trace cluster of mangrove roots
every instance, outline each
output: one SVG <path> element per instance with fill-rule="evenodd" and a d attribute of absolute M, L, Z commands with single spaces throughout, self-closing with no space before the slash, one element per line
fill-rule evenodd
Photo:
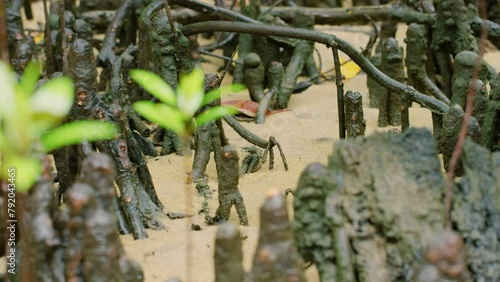
<path fill-rule="evenodd" d="M 272 281 L 304 281 L 302 264 L 302 260 L 298 254 L 294 244 L 292 233 L 292 226 L 289 220 L 287 211 L 285 198 L 283 194 L 276 190 L 270 190 L 263 204 L 260 209 L 260 220 L 259 237 L 253 259 L 252 268 L 250 273 L 245 273 L 242 264 L 243 255 L 241 247 L 242 241 L 238 227 L 230 223 L 225 223 L 219 226 L 216 234 L 214 259 L 215 265 L 215 281 L 219 282 L 228 281 L 240 282 L 245 281 L 265 282 Z"/>
<path fill-rule="evenodd" d="M 500 203 L 498 199 L 500 183 L 500 152 L 491 153 L 471 140 L 466 141 L 463 157 L 464 176 L 454 189 L 454 204 L 451 212 L 453 231 L 447 231 L 444 227 L 445 217 L 443 199 L 445 182 L 431 133 L 425 129 L 410 129 L 402 133 L 378 133 L 365 138 L 337 142 L 326 166 L 316 163 L 309 165 L 302 173 L 295 191 L 293 228 L 296 247 L 305 261 L 315 264 L 323 281 L 495 281 L 499 279 L 499 229 Z"/>
<path fill-rule="evenodd" d="M 118 226 L 116 222 L 114 203 L 117 198 L 114 181 L 116 175 L 115 166 L 112 159 L 104 154 L 92 154 L 81 163 L 82 177 L 65 191 L 66 206 L 60 207 L 53 196 L 56 189 L 53 182 L 51 161 L 47 155 L 44 160 L 43 174 L 27 194 L 17 194 L 18 228 L 15 233 L 14 244 L 9 244 L 9 253 L 15 253 L 15 262 L 11 262 L 10 271 L 6 274 L 11 281 L 144 281 L 144 276 L 141 266 L 126 256 L 119 238 Z M 6 247 L 6 237 L 2 236 L 2 245 Z M 2 200 L 2 211 L 6 210 L 4 205 Z"/>

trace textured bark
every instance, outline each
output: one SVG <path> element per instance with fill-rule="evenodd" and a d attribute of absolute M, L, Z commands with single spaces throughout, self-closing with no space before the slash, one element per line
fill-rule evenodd
<path fill-rule="evenodd" d="M 482 145 L 492 151 L 500 151 L 500 72 L 490 83 L 491 87 L 490 98 L 487 111 L 486 111 L 484 123 L 482 129 Z"/>
<path fill-rule="evenodd" d="M 459 132 L 462 125 L 462 121 L 464 116 L 464 110 L 458 105 L 454 104 L 450 107 L 450 111 L 444 116 L 440 139 L 441 143 L 439 145 L 441 151 L 443 155 L 443 162 L 445 170 L 448 171 L 449 167 L 449 163 L 455 147 L 458 137 Z M 481 138 L 480 127 L 477 121 L 474 117 L 471 117 L 470 122 L 469 120 L 468 136 L 474 140 L 480 143 Z M 463 167 L 459 161 L 455 170 L 455 176 L 461 176 L 463 173 Z"/>
<path fill-rule="evenodd" d="M 358 136 L 364 136 L 366 127 L 366 122 L 364 118 L 363 110 L 362 95 L 358 92 L 347 91 L 345 95 L 345 106 L 346 124 L 347 138 L 354 138 Z"/>
<path fill-rule="evenodd" d="M 61 247 L 61 241 L 53 223 L 53 219 L 57 205 L 53 197 L 55 189 L 51 175 L 51 168 L 50 161 L 47 156 L 44 162 L 43 175 L 32 188 L 26 198 L 25 212 L 21 221 L 22 230 L 21 235 L 21 260 L 20 264 L 21 274 L 21 281 L 54 281 L 55 277 L 50 262 L 57 248 Z"/>
<path fill-rule="evenodd" d="M 324 281 L 415 281 L 416 272 L 413 268 L 421 264 L 423 252 L 436 232 L 442 231 L 444 219 L 442 200 L 442 189 L 445 184 L 431 134 L 427 129 L 409 129 L 403 133 L 392 132 L 375 134 L 368 137 L 336 141 L 333 153 L 330 157 L 326 168 L 319 164 L 314 164 L 307 167 L 300 176 L 294 204 L 294 230 L 300 252 L 306 260 L 315 263 Z M 419 203 L 414 202 L 416 198 L 420 199 Z"/>
<path fill-rule="evenodd" d="M 386 89 L 375 81 L 371 76 L 367 76 L 367 86 L 370 100 L 369 105 L 370 108 L 378 108 L 380 105 L 380 96 L 385 95 Z M 377 68 L 380 69 L 381 63 L 381 54 L 375 54 L 370 58 L 370 62 Z"/>
<path fill-rule="evenodd" d="M 466 260 L 467 266 L 470 270 L 472 275 L 472 281 L 495 281 L 500 279 L 500 252 L 498 242 L 498 230 L 500 230 L 500 202 L 497 196 L 499 192 L 500 182 L 499 174 L 500 156 L 498 152 L 492 153 L 468 139 L 464 146 L 464 151 L 462 155 L 462 162 L 465 173 L 455 190 L 453 202 L 453 209 L 451 214 L 453 225 L 464 240 L 468 253 Z"/>
<path fill-rule="evenodd" d="M 461 52 L 455 56 L 454 65 L 454 73 L 452 90 L 453 94 L 451 98 L 451 104 L 457 104 L 464 109 L 466 105 L 466 98 L 469 92 L 471 82 L 478 57 L 476 53 L 468 51 L 463 51 L 465 52 Z M 477 79 L 482 81 L 483 84 L 488 82 L 489 80 L 493 78 L 495 74 L 491 68 L 486 62 L 482 62 L 479 67 L 479 71 Z"/>
<path fill-rule="evenodd" d="M 19 11 L 12 8 L 7 8 L 1 12 L 4 16 L 3 19 L 5 22 L 0 23 L 5 26 L 1 30 L 6 31 L 5 38 L 1 38 L 6 41 L 2 44 L 6 44 L 8 49 L 8 53 L 2 54 L 4 58 L 10 58 L 10 62 L 13 68 L 20 77 L 26 67 L 33 57 L 36 51 L 35 48 L 35 44 L 33 38 L 25 33 L 20 13 Z M 0 51 L 3 53 L 7 51 L 7 48 Z"/>
<path fill-rule="evenodd" d="M 191 178 L 195 181 L 201 179 L 205 172 L 207 165 L 209 161 L 211 152 L 215 153 L 214 154 L 214 159 L 216 163 L 220 160 L 220 153 L 222 146 L 220 140 L 220 132 L 218 128 L 215 123 L 209 122 L 200 127 L 196 129 L 194 139 L 195 151 L 191 175 Z"/>
<path fill-rule="evenodd" d="M 325 166 L 319 163 L 314 163 L 307 166 L 301 174 L 298 182 L 293 204 L 294 212 L 293 226 L 295 243 L 299 253 L 306 262 L 314 263 L 318 269 L 320 275 L 321 281 L 336 281 L 337 273 L 336 260 L 336 252 L 331 248 L 333 245 L 333 236 L 325 236 L 322 234 L 333 234 L 334 228 L 326 217 L 325 202 L 327 191 L 324 180 L 327 172 Z"/>
<path fill-rule="evenodd" d="M 70 217 L 66 224 L 69 232 L 65 233 L 68 246 L 65 250 L 64 260 L 66 267 L 64 275 L 66 280 L 78 281 L 143 281 L 144 278 L 140 266 L 126 257 L 120 241 L 113 203 L 117 196 L 114 188 L 115 170 L 113 160 L 104 154 L 95 154 L 85 159 L 82 166 L 83 178 L 81 183 L 75 183 L 67 192 L 69 212 Z"/>
<path fill-rule="evenodd" d="M 254 53 L 249 53 L 244 57 L 243 80 L 249 91 L 250 96 L 251 100 L 259 103 L 264 96 L 264 83 L 265 71 L 264 66 L 258 54 Z"/>
<path fill-rule="evenodd" d="M 399 94 L 387 88 L 386 91 L 381 93 L 380 100 L 378 126 L 383 127 L 390 125 L 396 126 L 403 124 L 402 116 L 408 117 L 407 112 L 408 110 L 406 102 L 407 98 L 406 94 Z M 401 83 L 405 82 L 405 75 L 403 62 L 404 50 L 399 45 L 395 38 L 390 38 L 385 41 L 381 57 L 381 65 L 380 69 L 387 75 L 393 79 Z"/>
<path fill-rule="evenodd" d="M 218 187 L 218 194 L 219 206 L 216 211 L 215 216 L 215 221 L 222 222 L 226 221 L 229 219 L 232 206 L 235 206 L 239 219 L 241 225 L 248 225 L 248 220 L 244 201 L 238 188 L 239 178 L 239 159 L 236 150 L 232 147 L 227 145 L 222 148 L 220 157 L 217 163 Z"/>
<path fill-rule="evenodd" d="M 224 223 L 219 226 L 216 234 L 215 245 L 216 245 L 214 254 L 215 274 L 215 282 L 222 282 L 231 281 L 238 282 L 244 282 L 245 273 L 242 264 L 243 258 L 241 236 L 238 228 L 236 225 L 229 223 Z"/>
<path fill-rule="evenodd" d="M 276 190 L 271 190 L 267 196 L 265 201 L 260 209 L 260 217 L 259 238 L 253 259 L 251 275 L 251 281 L 261 282 L 274 281 L 304 281 L 301 264 L 302 260 L 298 254 L 293 241 L 292 232 L 292 228 L 288 218 L 288 213 L 284 196 Z"/>
<path fill-rule="evenodd" d="M 177 87 L 180 73 L 187 73 L 191 72 L 194 66 L 189 45 L 189 41 L 187 37 L 177 31 L 177 35 L 179 42 L 179 52 L 174 44 L 174 37 L 169 23 L 164 11 L 159 11 L 163 6 L 163 1 L 158 2 L 151 2 L 143 11 L 139 19 L 139 48 L 142 52 L 138 52 L 138 68 L 149 70 L 158 74 L 175 90 Z M 165 130 L 161 155 L 169 154 L 174 152 L 182 156 L 182 143 L 179 137 L 169 130 Z M 143 97 L 151 98 L 150 94 L 143 93 Z"/>

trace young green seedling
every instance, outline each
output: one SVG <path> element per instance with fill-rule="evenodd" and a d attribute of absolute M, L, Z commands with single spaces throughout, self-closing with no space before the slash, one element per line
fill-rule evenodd
<path fill-rule="evenodd" d="M 221 97 L 222 93 L 230 91 L 235 92 L 245 88 L 241 85 L 232 85 L 216 89 L 205 94 L 204 91 L 204 76 L 203 72 L 199 67 L 192 71 L 192 72 L 181 77 L 178 88 L 177 93 L 159 76 L 151 72 L 144 70 L 132 70 L 130 74 L 131 78 L 160 101 L 160 103 L 155 103 L 148 101 L 139 101 L 134 103 L 133 107 L 136 111 L 147 119 L 167 129 L 171 130 L 180 136 L 186 138 L 192 135 L 196 127 L 221 118 L 227 115 L 233 115 L 239 112 L 236 109 L 223 106 L 212 107 L 196 116 L 197 111 L 212 101 Z"/>
<path fill-rule="evenodd" d="M 210 105 L 207 110 L 202 109 L 213 101 L 220 98 L 224 90 L 239 91 L 245 87 L 238 85 L 233 85 L 226 87 L 216 89 L 205 94 L 204 91 L 204 83 L 205 77 L 201 68 L 196 68 L 191 73 L 181 76 L 177 91 L 177 93 L 159 76 L 151 72 L 144 70 L 133 70 L 129 73 L 131 78 L 160 101 L 160 103 L 154 103 L 150 101 L 138 101 L 133 104 L 133 109 L 147 119 L 167 129 L 171 130 L 177 134 L 182 138 L 184 155 L 184 168 L 187 174 L 190 168 L 189 159 L 187 156 L 190 149 L 189 143 L 189 139 L 194 133 L 197 126 L 201 126 L 206 123 L 214 121 L 228 115 L 232 115 L 238 113 L 237 109 L 221 106 L 214 106 Z M 192 266 L 192 240 L 190 233 L 188 233 L 188 243 L 186 246 L 186 260 L 187 272 L 186 277 L 189 277 Z M 192 204 L 189 192 L 191 190 L 189 185 L 192 181 L 191 175 L 185 183 L 186 203 L 186 214 L 190 214 L 189 210 Z M 187 229 L 192 225 L 191 218 L 187 223 Z"/>
<path fill-rule="evenodd" d="M 29 64 L 20 80 L 16 81 L 15 73 L 10 69 L 8 65 L 0 61 L 0 112 L 0 151 L 1 155 L 0 164 L 1 169 L 0 177 L 8 179 L 10 169 L 15 169 L 17 175 L 16 182 L 16 190 L 24 192 L 29 190 L 42 172 L 42 165 L 39 157 L 51 151 L 65 146 L 79 144 L 84 140 L 91 141 L 112 139 L 117 132 L 116 128 L 111 124 L 98 121 L 80 121 L 68 123 L 59 126 L 63 121 L 73 105 L 74 95 L 74 87 L 72 81 L 66 77 L 54 78 L 35 91 L 35 87 L 40 75 L 40 65 L 36 63 Z"/>

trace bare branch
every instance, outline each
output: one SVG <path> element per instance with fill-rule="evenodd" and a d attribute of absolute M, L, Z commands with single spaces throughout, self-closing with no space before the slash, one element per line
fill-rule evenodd
<path fill-rule="evenodd" d="M 330 46 L 335 42 L 339 50 L 343 52 L 353 60 L 368 75 L 381 85 L 391 90 L 399 93 L 408 95 L 414 101 L 436 113 L 442 114 L 447 112 L 449 108 L 445 103 L 427 95 L 421 93 L 411 87 L 390 78 L 379 70 L 355 48 L 346 41 L 333 35 L 311 30 L 299 29 L 296 28 L 258 24 L 234 22 L 220 21 L 211 21 L 187 25 L 181 28 L 181 32 L 186 36 L 206 32 L 221 31 L 245 33 L 293 38 L 312 41 L 324 44 Z"/>

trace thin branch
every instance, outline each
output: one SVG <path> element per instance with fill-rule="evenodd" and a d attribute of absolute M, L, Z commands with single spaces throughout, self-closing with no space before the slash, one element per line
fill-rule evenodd
<path fill-rule="evenodd" d="M 206 51 L 202 49 L 198 50 L 198 51 L 200 54 L 209 56 L 220 59 L 227 61 L 230 63 L 234 63 L 242 65 L 244 64 L 240 61 L 234 60 L 230 57 L 225 56 L 211 53 L 211 52 Z"/>
<path fill-rule="evenodd" d="M 445 192 L 445 219 L 446 229 L 452 230 L 451 211 L 454 173 L 461 155 L 462 153 L 464 143 L 467 136 L 470 119 L 472 115 L 474 104 L 474 100 L 476 93 L 476 82 L 478 78 L 485 50 L 487 35 L 488 37 L 488 32 L 487 21 L 482 21 L 482 32 L 479 47 L 479 55 L 476 60 L 470 85 L 465 108 L 465 113 L 463 118 L 461 127 L 455 147 L 450 160 L 447 174 Z M 486 9 L 485 0 L 481 0 L 479 4 L 480 11 L 482 19 L 486 19 L 487 15 Z"/>
<path fill-rule="evenodd" d="M 0 1 L 0 50 L 1 58 L 5 63 L 9 63 L 8 43 L 7 32 L 7 27 L 6 8 L 5 1 Z"/>
<path fill-rule="evenodd" d="M 339 139 L 345 139 L 346 135 L 345 121 L 344 102 L 344 85 L 341 72 L 341 66 L 337 46 L 336 42 L 331 45 L 333 55 L 336 75 L 337 97 L 338 108 L 339 130 Z"/>
<path fill-rule="evenodd" d="M 282 0 L 278 0 L 276 1 L 263 12 L 262 15 L 265 15 L 269 13 L 276 7 L 284 1 Z"/>
<path fill-rule="evenodd" d="M 206 32 L 221 31 L 245 33 L 293 38 L 312 41 L 328 45 L 337 44 L 337 48 L 348 56 L 368 75 L 381 85 L 395 92 L 402 94 L 406 93 L 412 100 L 436 113 L 443 114 L 449 110 L 449 106 L 442 102 L 434 98 L 419 92 L 413 88 L 392 79 L 380 71 L 375 66 L 350 44 L 346 41 L 333 35 L 312 30 L 300 29 L 288 27 L 259 24 L 221 21 L 211 21 L 187 25 L 181 28 L 181 32 L 187 36 L 194 34 Z"/>
<path fill-rule="evenodd" d="M 372 51 L 373 47 L 377 41 L 379 36 L 380 32 L 379 28 L 376 22 L 368 16 L 366 16 L 366 17 L 373 28 L 373 32 L 370 36 L 369 42 L 368 42 L 366 47 L 365 48 L 362 52 L 362 53 L 366 58 L 370 58 L 372 54 Z"/>
<path fill-rule="evenodd" d="M 231 64 L 228 61 L 224 69 L 224 70 L 221 75 L 220 81 L 218 87 L 220 87 L 221 86 L 226 74 L 227 74 L 228 71 Z M 231 61 L 234 61 L 234 57 L 235 57 L 239 50 L 239 45 L 233 52 L 231 56 Z"/>

